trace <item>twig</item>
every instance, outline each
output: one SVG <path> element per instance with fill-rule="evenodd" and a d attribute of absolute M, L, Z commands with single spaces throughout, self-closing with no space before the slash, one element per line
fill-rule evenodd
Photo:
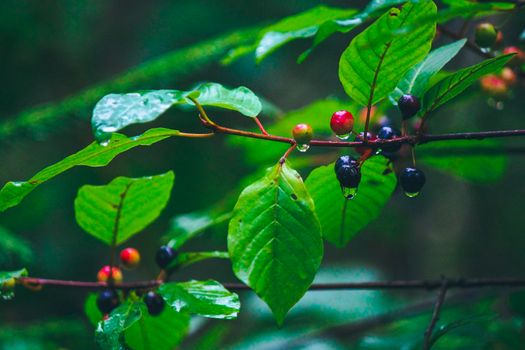
<path fill-rule="evenodd" d="M 258 127 L 262 133 L 262 134 L 267 135 L 269 135 L 260 121 L 257 117 L 254 117 L 254 120 Z"/>
<path fill-rule="evenodd" d="M 447 279 L 442 276 L 442 285 L 435 304 L 431 320 L 429 325 L 424 334 L 424 350 L 428 350 L 432 347 L 432 342 L 431 342 L 433 331 L 440 317 L 440 312 L 443 305 L 448 288 L 447 283 Z"/>

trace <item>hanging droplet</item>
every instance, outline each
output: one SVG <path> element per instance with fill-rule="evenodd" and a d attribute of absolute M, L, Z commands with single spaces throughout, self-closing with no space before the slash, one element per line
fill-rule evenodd
<path fill-rule="evenodd" d="M 487 104 L 491 107 L 501 111 L 502 110 L 504 109 L 505 105 L 503 101 L 495 99 L 496 98 L 491 97 L 487 100 Z"/>
<path fill-rule="evenodd" d="M 357 187 L 342 187 L 342 191 L 343 195 L 346 199 L 354 199 L 357 194 Z"/>
<path fill-rule="evenodd" d="M 341 140 L 345 140 L 349 139 L 349 138 L 351 134 L 349 132 L 348 134 L 338 135 L 335 136 Z"/>
<path fill-rule="evenodd" d="M 103 147 L 108 146 L 112 135 L 113 134 L 109 133 L 100 130 L 96 130 L 95 133 L 95 139 L 98 144 Z"/>
<path fill-rule="evenodd" d="M 109 138 L 108 140 L 100 141 L 99 144 L 100 146 L 105 147 L 109 145 L 110 141 Z"/>
<path fill-rule="evenodd" d="M 412 198 L 417 196 L 421 193 L 420 192 L 408 193 L 410 192 L 405 192 L 405 195 L 410 198 Z"/>
<path fill-rule="evenodd" d="M 489 53 L 491 52 L 491 48 L 489 47 L 480 47 L 480 51 L 484 53 Z"/>
<path fill-rule="evenodd" d="M 296 148 L 301 152 L 306 152 L 310 147 L 310 145 L 308 144 L 297 144 Z"/>

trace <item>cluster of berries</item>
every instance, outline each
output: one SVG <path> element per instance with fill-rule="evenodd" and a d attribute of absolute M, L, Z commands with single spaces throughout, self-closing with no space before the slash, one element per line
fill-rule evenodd
<path fill-rule="evenodd" d="M 98 308 L 104 315 L 108 314 L 120 304 L 120 294 L 113 288 L 103 289 L 98 295 L 96 302 Z M 154 291 L 149 291 L 143 296 L 143 300 L 148 310 L 149 314 L 153 316 L 158 315 L 162 312 L 165 303 L 163 298 Z M 106 265 L 101 268 L 97 275 L 97 281 L 118 284 L 122 282 L 123 278 L 122 270 L 118 267 L 113 267 Z M 169 267 L 175 260 L 178 254 L 175 250 L 168 246 L 161 246 L 157 252 L 155 258 L 157 265 L 162 269 Z M 125 248 L 120 253 L 120 262 L 123 267 L 128 269 L 132 269 L 138 266 L 140 262 L 140 254 L 136 248 Z"/>
<path fill-rule="evenodd" d="M 354 148 L 361 155 L 361 159 L 357 160 L 349 155 L 341 156 L 335 163 L 335 173 L 341 187 L 342 192 L 345 198 L 350 199 L 355 197 L 361 178 L 360 166 L 362 161 L 365 160 L 374 154 L 374 148 L 363 145 Z M 330 127 L 337 137 L 341 139 L 348 139 L 352 133 L 356 134 L 355 141 L 361 141 L 390 140 L 395 139 L 401 136 L 400 132 L 389 124 L 388 122 L 381 125 L 376 135 L 368 131 L 365 138 L 364 131 L 358 134 L 354 132 L 354 116 L 348 111 L 342 110 L 334 112 L 330 121 Z M 407 166 L 401 173 L 399 177 L 401 185 L 407 196 L 412 197 L 416 196 L 420 191 L 425 183 L 425 175 L 421 170 Z M 415 116 L 419 111 L 421 107 L 419 99 L 415 96 L 408 94 L 404 94 L 398 101 L 398 107 L 402 115 L 403 120 L 407 120 Z M 306 124 L 298 124 L 293 128 L 292 133 L 295 140 L 302 151 L 308 149 L 308 144 L 312 139 L 313 135 L 313 131 L 310 125 Z M 378 152 L 391 159 L 401 148 L 401 143 L 388 143 L 383 145 Z"/>

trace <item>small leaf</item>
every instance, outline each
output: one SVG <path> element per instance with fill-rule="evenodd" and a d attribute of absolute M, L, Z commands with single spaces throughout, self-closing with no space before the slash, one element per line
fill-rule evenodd
<path fill-rule="evenodd" d="M 235 207 L 228 231 L 228 247 L 235 275 L 254 290 L 270 307 L 279 325 L 282 323 L 287 312 L 305 293 L 311 284 L 322 259 L 323 249 L 319 223 L 314 210 L 314 204 L 307 191 L 299 174 L 285 164 L 278 164 L 269 170 L 265 176 L 248 187 L 242 192 Z"/>
<path fill-rule="evenodd" d="M 482 76 L 488 74 L 498 71 L 515 55 L 513 54 L 508 54 L 489 59 L 477 64 L 460 70 L 450 75 L 439 81 L 426 92 L 422 101 L 422 113 L 427 114 L 443 104 L 447 102 L 462 92 L 476 81 Z"/>
<path fill-rule="evenodd" d="M 375 156 L 366 161 L 361 168 L 362 178 L 356 197 L 350 201 L 344 198 L 334 172 L 334 163 L 314 169 L 305 182 L 307 188 L 316 204 L 316 211 L 320 221 L 323 235 L 326 240 L 339 247 L 343 247 L 372 221 L 379 216 L 383 208 L 389 200 L 396 186 L 397 180 L 394 172 L 388 165 L 388 160 L 381 156 Z"/>
<path fill-rule="evenodd" d="M 415 96 L 422 97 L 428 86 L 430 79 L 436 74 L 453 58 L 454 58 L 461 49 L 466 44 L 466 39 L 462 39 L 448 45 L 446 45 L 432 51 L 424 60 L 407 72 L 394 91 L 390 95 L 390 100 L 395 106 L 400 97 L 404 94 L 411 94 Z"/>
<path fill-rule="evenodd" d="M 183 311 L 189 313 L 211 318 L 224 319 L 235 319 L 240 309 L 240 303 L 238 295 L 229 291 L 219 283 L 213 280 L 201 281 L 192 280 L 188 282 L 172 283 L 168 283 L 164 284 L 159 287 L 159 292 L 170 307 L 179 312 Z"/>
<path fill-rule="evenodd" d="M 200 104 L 219 107 L 237 111 L 249 117 L 255 117 L 260 113 L 262 106 L 256 95 L 246 87 L 239 87 L 235 89 L 228 89 L 217 83 L 204 83 L 189 91 L 169 90 L 159 90 L 120 94 L 111 94 L 104 97 L 94 107 L 91 123 L 96 140 L 103 143 L 110 138 L 112 133 L 120 130 L 129 125 L 153 121 L 174 105 L 194 105 L 188 97 L 196 98 Z"/>
<path fill-rule="evenodd" d="M 114 242 L 118 245 L 124 242 L 143 229 L 156 219 L 168 202 L 173 184 L 174 178 L 174 172 L 170 171 L 164 174 L 140 178 L 117 177 L 107 185 L 97 186 L 86 185 L 80 189 L 75 200 L 75 214 L 78 224 L 87 232 L 104 242 L 110 245 Z"/>
<path fill-rule="evenodd" d="M 415 23 L 430 16 L 435 16 L 436 6 L 432 1 L 425 0 L 415 3 L 406 3 L 401 9 L 393 8 L 361 33 L 355 37 L 340 58 L 339 67 L 339 77 L 346 92 L 352 99 L 362 105 L 375 104 L 390 94 L 400 80 L 410 68 L 422 60 L 430 50 L 435 31 L 435 22 L 429 21 L 416 26 Z"/>
<path fill-rule="evenodd" d="M 186 313 L 179 313 L 166 306 L 160 315 L 153 316 L 149 315 L 143 303 L 141 303 L 143 316 L 140 321 L 135 323 L 125 331 L 125 339 L 127 344 L 134 350 L 169 350 L 176 349 L 178 345 L 182 342 L 189 330 L 190 316 Z"/>
<path fill-rule="evenodd" d="M 501 143 L 495 140 L 487 139 L 485 140 L 458 140 L 438 142 L 421 145 L 417 147 L 417 152 L 418 160 L 422 163 L 450 174 L 458 178 L 477 183 L 489 183 L 497 181 L 501 179 L 507 167 L 509 157 L 501 152 Z"/>
<path fill-rule="evenodd" d="M 129 138 L 120 134 L 113 134 L 108 146 L 101 146 L 94 142 L 78 152 L 65 158 L 65 159 L 43 169 L 27 181 L 6 183 L 0 191 L 0 212 L 3 211 L 20 203 L 24 197 L 34 190 L 37 186 L 76 166 L 101 167 L 108 164 L 118 155 L 128 150 L 138 146 L 147 146 L 163 140 L 172 136 L 177 136 L 180 131 L 162 128 L 155 128 L 147 131 L 143 134 L 138 136 Z"/>
<path fill-rule="evenodd" d="M 9 300 L 13 298 L 14 296 L 14 288 L 9 287 L 5 288 L 4 284 L 6 281 L 9 285 L 10 284 L 10 280 L 29 275 L 26 269 L 20 269 L 20 270 L 8 272 L 0 272 L 0 297 L 5 300 Z"/>
<path fill-rule="evenodd" d="M 107 319 L 99 322 L 95 334 L 95 339 L 100 348 L 109 350 L 120 349 L 126 349 L 124 342 L 124 331 L 142 318 L 142 312 L 141 303 L 135 302 L 127 302 L 112 311 Z"/>

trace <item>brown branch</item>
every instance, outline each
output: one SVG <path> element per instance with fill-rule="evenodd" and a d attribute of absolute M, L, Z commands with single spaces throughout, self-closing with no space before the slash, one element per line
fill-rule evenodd
<path fill-rule="evenodd" d="M 431 320 L 429 325 L 424 334 L 424 349 L 429 350 L 432 345 L 432 337 L 433 331 L 440 317 L 440 312 L 444 302 L 448 287 L 446 278 L 442 277 L 442 285 L 435 304 Z"/>
<path fill-rule="evenodd" d="M 124 290 L 145 289 L 158 287 L 163 282 L 159 280 L 155 280 L 131 282 L 124 282 L 116 284 L 112 284 L 104 282 L 77 281 L 65 280 L 49 279 L 29 277 L 21 277 L 16 280 L 21 284 L 31 286 L 48 286 L 63 287 L 87 289 L 102 289 L 110 287 L 116 289 Z"/>

